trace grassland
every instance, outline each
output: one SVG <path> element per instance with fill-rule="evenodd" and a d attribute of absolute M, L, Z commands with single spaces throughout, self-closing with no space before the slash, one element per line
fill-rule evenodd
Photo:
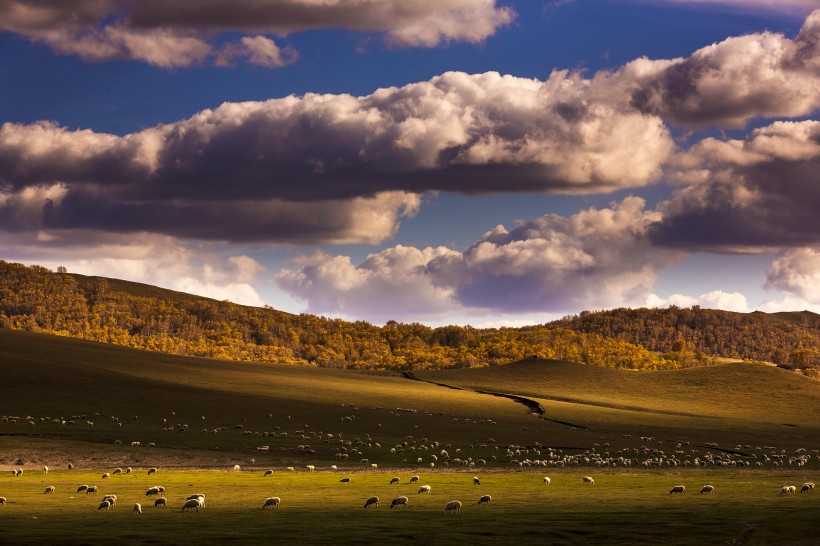
<path fill-rule="evenodd" d="M 50 336 L 0 330 L 0 445 L 0 494 L 9 500 L 0 510 L 0 544 L 181 543 L 364 543 L 413 540 L 418 543 L 657 544 L 818 544 L 818 492 L 780 497 L 780 486 L 818 480 L 820 437 L 820 383 L 772 367 L 742 364 L 663 372 L 630 372 L 543 361 L 527 361 L 499 368 L 418 373 L 419 382 L 395 374 L 184 358 Z M 633 467 L 538 467 L 509 462 L 545 458 L 549 447 L 557 454 L 622 453 L 636 461 Z M 655 453 L 681 451 L 680 460 L 732 451 L 739 445 L 750 467 L 642 466 L 636 463 Z M 100 494 L 115 493 L 121 498 L 115 511 L 97 512 L 97 499 L 75 492 L 78 484 L 100 485 Z M 542 419 L 517 402 L 475 391 L 518 394 L 534 399 L 546 410 Z M 179 508 L 186 495 L 202 492 L 208 500 L 202 513 L 182 513 Z M 170 507 L 156 510 L 144 490 L 151 485 L 165 485 Z M 452 498 L 465 502 L 461 515 L 445 518 L 441 507 Z M 406 481 L 414 473 L 433 488 L 429 495 L 420 495 Z M 453 458 L 475 461 L 475 467 L 443 466 L 442 448 Z M 284 500 L 280 511 L 261 511 L 262 500 L 275 494 Z M 411 497 L 409 509 L 389 509 L 389 500 L 402 493 Z M 102 480 L 101 472 L 132 466 L 135 474 Z M 800 448 L 811 455 L 805 467 L 786 463 Z M 783 464 L 764 463 L 764 453 L 784 453 Z M 380 495 L 381 507 L 363 510 L 364 498 Z M 706 482 L 716 486 L 714 496 L 696 494 Z M 491 506 L 475 505 L 481 493 L 494 497 Z M 686 495 L 669 495 L 670 487 L 686 484 Z M 595 486 L 582 486 L 581 475 L 595 476 Z M 130 512 L 134 502 L 143 502 L 142 516 Z M 520 446 L 520 454 L 506 456 L 510 445 Z M 145 474 L 151 465 L 161 468 L 156 477 Z M 57 486 L 55 494 L 42 494 L 47 485 Z M 12 477 L 12 468 L 24 468 L 22 477 Z M 388 485 L 393 475 L 401 477 L 401 485 Z M 339 484 L 341 476 L 351 476 L 352 484 Z M 542 476 L 552 476 L 552 485 L 543 486 Z M 304 471 L 307 464 L 317 465 L 315 474 Z M 274 469 L 273 477 L 261 477 L 266 468 Z M 481 486 L 471 485 L 475 474 L 481 477 Z M 335 457 L 342 447 L 349 458 Z"/>

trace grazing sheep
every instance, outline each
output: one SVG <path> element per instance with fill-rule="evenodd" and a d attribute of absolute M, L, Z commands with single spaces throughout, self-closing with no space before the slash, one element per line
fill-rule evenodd
<path fill-rule="evenodd" d="M 713 493 L 715 489 L 713 485 L 705 485 L 701 488 L 700 492 L 701 494 L 708 493 Z"/>
<path fill-rule="evenodd" d="M 49 467 L 44 465 L 43 467 L 43 471 L 46 475 L 48 473 L 49 469 Z"/>
<path fill-rule="evenodd" d="M 491 495 L 484 495 L 479 498 L 479 500 L 477 504 L 490 503 L 492 502 L 492 498 Z"/>
<path fill-rule="evenodd" d="M 400 483 L 400 478 L 398 477 L 394 477 L 392 478 L 391 478 L 390 482 L 391 486 L 392 484 L 396 484 Z"/>
<path fill-rule="evenodd" d="M 234 471 L 240 471 L 241 469 L 240 465 L 236 464 L 235 464 L 233 468 Z"/>
<path fill-rule="evenodd" d="M 594 485 L 594 483 L 595 483 L 593 478 L 589 476 L 584 476 L 583 479 L 583 483 L 586 484 Z"/>
<path fill-rule="evenodd" d="M 272 476 L 273 472 L 273 471 L 269 469 L 264 472 L 263 477 Z"/>
<path fill-rule="evenodd" d="M 351 483 L 351 478 L 347 477 L 343 477 L 345 478 L 339 479 L 340 483 Z"/>
<path fill-rule="evenodd" d="M 801 487 L 800 493 L 801 492 L 802 493 L 811 491 L 815 489 L 815 483 L 811 482 L 805 482 Z"/>
<path fill-rule="evenodd" d="M 186 500 L 182 506 L 182 511 L 190 510 L 192 508 L 196 508 L 197 511 L 199 511 L 201 506 L 199 499 L 188 499 L 190 500 Z"/>
<path fill-rule="evenodd" d="M 377 463 L 373 463 L 370 465 L 372 470 L 377 470 L 378 466 L 378 464 Z"/>
<path fill-rule="evenodd" d="M 676 485 L 670 490 L 670 494 L 674 493 L 678 493 L 682 494 L 685 493 L 685 486 L 681 485 Z"/>
<path fill-rule="evenodd" d="M 5 505 L 7 501 L 6 497 L 0 497 L 0 506 L 1 506 Z"/>
<path fill-rule="evenodd" d="M 95 486 L 91 485 L 93 486 L 88 486 L 86 490 L 86 494 L 96 494 L 98 490 L 97 486 Z"/>
<path fill-rule="evenodd" d="M 263 509 L 270 507 L 271 509 L 274 508 L 279 509 L 281 501 L 279 497 L 268 497 L 264 502 L 262 508 Z"/>
<path fill-rule="evenodd" d="M 98 511 L 101 510 L 110 510 L 111 506 L 111 503 L 107 500 L 102 500 L 98 506 Z"/>
<path fill-rule="evenodd" d="M 292 472 L 294 472 L 295 471 L 294 467 L 287 467 L 287 471 Z"/>
<path fill-rule="evenodd" d="M 80 485 L 77 489 L 77 493 L 79 493 L 87 490 L 89 486 L 85 485 Z"/>
<path fill-rule="evenodd" d="M 462 504 L 460 501 L 455 500 L 447 503 L 444 508 L 444 514 L 452 513 L 459 514 Z"/>
<path fill-rule="evenodd" d="M 544 485 L 549 485 L 551 482 L 551 478 L 549 477 L 544 477 L 543 479 Z"/>
<path fill-rule="evenodd" d="M 109 494 L 104 496 L 102 500 L 104 501 L 108 501 L 110 503 L 112 508 L 114 507 L 118 499 L 117 500 L 117 495 L 113 494 Z"/>
<path fill-rule="evenodd" d="M 122 469 L 118 467 L 119 468 L 115 468 L 112 472 L 113 475 L 121 475 L 122 473 Z"/>
<path fill-rule="evenodd" d="M 133 510 L 135 512 L 139 514 L 142 514 L 142 508 L 140 503 L 135 503 Z"/>
<path fill-rule="evenodd" d="M 313 465 L 307 465 L 306 468 L 308 472 L 314 472 L 315 470 L 315 466 Z"/>
<path fill-rule="evenodd" d="M 480 485 L 480 481 L 478 477 L 476 476 L 474 476 L 473 479 L 473 484 L 476 485 Z"/>
<path fill-rule="evenodd" d="M 379 497 L 377 496 L 372 496 L 365 501 L 364 508 L 368 508 L 372 505 L 374 505 L 378 506 L 379 502 Z"/>
<path fill-rule="evenodd" d="M 69 470 L 73 470 L 74 469 L 74 465 L 73 463 L 69 463 L 67 467 Z"/>
<path fill-rule="evenodd" d="M 186 500 L 196 499 L 200 499 L 201 498 L 204 505 L 204 501 L 205 497 L 203 494 L 194 494 L 187 497 Z"/>
<path fill-rule="evenodd" d="M 409 483 L 411 484 L 418 483 L 419 481 L 419 476 L 412 476 L 410 479 Z"/>
<path fill-rule="evenodd" d="M 159 494 L 160 490 L 159 486 L 155 486 L 148 488 L 146 492 L 146 496 L 150 496 Z"/>
<path fill-rule="evenodd" d="M 56 488 L 54 487 L 56 486 L 47 486 L 44 491 L 44 494 L 49 494 L 54 492 Z"/>
<path fill-rule="evenodd" d="M 157 473 L 157 468 L 153 467 L 151 469 L 150 467 L 147 473 L 149 475 L 156 473 Z"/>
<path fill-rule="evenodd" d="M 132 474 L 133 470 L 131 467 L 127 467 L 125 470 L 125 474 Z"/>
<path fill-rule="evenodd" d="M 419 488 L 418 493 L 419 494 L 425 493 L 429 493 L 431 490 L 431 486 L 429 485 L 424 485 Z"/>
<path fill-rule="evenodd" d="M 154 507 L 158 507 L 166 507 L 167 503 L 167 499 L 164 497 L 158 497 L 155 501 Z"/>
<path fill-rule="evenodd" d="M 789 495 L 793 494 L 796 490 L 796 486 L 790 485 L 785 485 L 787 486 L 783 486 L 780 490 L 780 495 Z"/>
<path fill-rule="evenodd" d="M 407 496 L 399 496 L 401 497 L 394 498 L 391 503 L 391 509 L 396 506 L 402 505 L 406 508 L 408 505 L 408 500 L 409 500 Z"/>
<path fill-rule="evenodd" d="M 106 472 L 102 474 L 102 479 L 108 479 L 110 478 L 110 474 Z"/>

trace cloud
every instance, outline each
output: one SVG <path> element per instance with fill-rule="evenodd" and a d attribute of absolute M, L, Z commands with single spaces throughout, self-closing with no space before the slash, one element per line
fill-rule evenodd
<path fill-rule="evenodd" d="M 247 57 L 250 63 L 271 68 L 283 66 L 297 57 L 290 49 L 281 50 L 270 38 L 262 36 L 246 36 L 237 43 L 215 51 L 215 36 L 231 32 L 283 35 L 301 31 L 329 28 L 340 28 L 358 32 L 382 32 L 388 44 L 403 47 L 431 47 L 453 41 L 482 42 L 513 20 L 515 14 L 510 8 L 496 6 L 496 0 L 363 0 L 352 2 L 345 0 L 236 0 L 228 3 L 218 0 L 201 0 L 195 3 L 152 0 L 73 0 L 69 2 L 43 2 L 39 0 L 6 0 L 0 4 L 0 31 L 12 32 L 48 45 L 59 53 L 76 55 L 89 61 L 137 60 L 165 68 L 189 66 L 213 57 L 217 64 L 225 64 L 229 58 Z"/>
<path fill-rule="evenodd" d="M 817 183 L 817 174 L 820 170 L 820 121 L 803 121 L 799 122 L 777 122 L 754 131 L 744 140 L 705 139 L 678 156 L 669 167 L 672 180 L 687 185 L 676 191 L 672 199 L 658 205 L 664 219 L 651 228 L 652 241 L 657 245 L 723 251 L 739 251 L 754 252 L 762 249 L 805 245 L 820 242 L 820 188 Z"/>
<path fill-rule="evenodd" d="M 782 256 L 774 261 L 766 274 L 767 278 L 765 288 L 783 291 L 788 295 L 808 302 L 816 306 L 820 306 L 820 252 L 814 248 L 800 248 L 788 251 Z"/>
<path fill-rule="evenodd" d="M 278 287 L 307 302 L 309 312 L 340 314 L 381 322 L 395 316 L 408 317 L 402 320 L 428 320 L 440 315 L 547 312 L 554 313 L 582 308 L 640 304 L 646 300 L 659 270 L 680 259 L 682 253 L 649 248 L 645 228 L 656 219 L 656 213 L 645 211 L 643 199 L 631 197 L 606 209 L 589 209 L 568 217 L 550 215 L 518 223 L 511 231 L 499 225 L 463 252 L 442 247 L 420 249 L 404 246 L 397 246 L 369 256 L 359 265 L 354 265 L 349 257 L 321 255 L 302 258 L 297 269 L 285 269 L 276 276 Z"/>
<path fill-rule="evenodd" d="M 697 305 L 704 308 L 715 309 L 744 313 L 749 311 L 748 301 L 745 295 L 739 292 L 726 292 L 722 290 L 717 290 L 695 297 L 679 294 L 673 294 L 666 298 L 662 298 L 655 294 L 651 294 L 647 297 L 645 305 L 648 307 L 657 307 L 659 308 L 673 306 L 682 307 L 690 307 Z"/>
<path fill-rule="evenodd" d="M 816 0 L 667 0 L 673 3 L 712 6 L 723 6 L 735 8 L 743 10 L 758 9 L 775 11 L 780 12 L 787 11 L 802 14 L 806 14 L 817 8 L 817 4 Z"/>
<path fill-rule="evenodd" d="M 260 306 L 265 304 L 253 285 L 266 268 L 247 255 L 229 255 L 227 259 L 204 248 L 190 247 L 171 237 L 140 233 L 125 237 L 112 234 L 77 234 L 72 238 L 65 237 L 55 241 L 49 240 L 47 234 L 32 235 L 26 238 L 0 233 L 0 252 L 6 260 L 34 263 L 54 269 L 64 265 L 69 272 L 135 281 L 221 300 L 227 300 L 246 305 Z"/>
<path fill-rule="evenodd" d="M 795 117 L 809 114 L 820 107 L 820 8 L 809 15 L 797 37 L 793 41 L 781 35 L 767 32 L 731 38 L 696 51 L 689 58 L 664 61 L 635 60 L 620 71 L 640 83 L 632 92 L 633 105 L 642 112 L 651 113 L 681 124 L 694 125 L 715 125 L 735 128 L 744 126 L 749 119 L 759 117 Z"/>

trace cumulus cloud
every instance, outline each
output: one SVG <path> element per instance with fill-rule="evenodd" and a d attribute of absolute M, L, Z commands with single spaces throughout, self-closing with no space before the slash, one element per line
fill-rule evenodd
<path fill-rule="evenodd" d="M 639 83 L 632 92 L 634 106 L 644 112 L 655 114 L 678 123 L 693 125 L 718 125 L 728 127 L 742 127 L 749 119 L 757 117 L 793 117 L 810 114 L 820 106 L 820 10 L 816 10 L 808 16 L 798 36 L 792 40 L 781 35 L 767 32 L 731 38 L 696 51 L 689 58 L 663 61 L 636 60 L 624 67 L 621 72 Z"/>
<path fill-rule="evenodd" d="M 672 180 L 688 185 L 676 191 L 672 198 L 658 207 L 664 219 L 651 228 L 652 239 L 658 245 L 717 250 L 748 251 L 786 246 L 801 246 L 820 242 L 820 188 L 817 175 L 820 170 L 820 121 L 803 121 L 799 122 L 777 122 L 754 131 L 744 140 L 705 139 L 678 156 L 669 168 Z"/>
<path fill-rule="evenodd" d="M 282 66 L 295 59 L 293 50 L 282 50 L 269 37 L 248 35 L 237 43 L 215 52 L 214 37 L 227 32 L 280 35 L 313 29 L 342 28 L 354 31 L 383 33 L 391 45 L 431 47 L 453 41 L 482 42 L 514 19 L 514 13 L 509 7 L 496 6 L 496 0 L 362 0 L 354 2 L 343 0 L 235 0 L 228 3 L 218 0 L 201 0 L 195 3 L 154 0 L 75 0 L 63 2 L 43 2 L 39 0 L 4 0 L 0 5 L 0 30 L 16 33 L 47 44 L 60 53 L 77 55 L 84 59 L 99 61 L 114 59 L 138 60 L 166 68 L 197 64 L 212 56 L 219 65 L 244 56 L 253 64 L 272 68 Z"/>
<path fill-rule="evenodd" d="M 814 248 L 801 248 L 788 251 L 782 256 L 774 261 L 766 274 L 766 288 L 777 290 L 815 305 L 820 305 L 820 251 Z"/>
<path fill-rule="evenodd" d="M 646 298 L 646 307 L 667 307 L 671 306 L 684 307 L 690 307 L 696 305 L 704 308 L 715 309 L 744 313 L 749 311 L 748 301 L 745 295 L 739 292 L 728 292 L 721 290 L 706 293 L 696 297 L 679 294 L 673 294 L 666 298 L 662 298 L 655 294 L 651 294 Z"/>
<path fill-rule="evenodd" d="M 372 255 L 357 266 L 348 257 L 320 255 L 302 259 L 297 269 L 285 269 L 276 276 L 277 284 L 292 295 L 307 302 L 309 312 L 347 314 L 379 322 L 395 316 L 426 320 L 443 313 L 458 314 L 469 310 L 479 313 L 563 312 L 580 308 L 639 304 L 645 302 L 659 270 L 682 258 L 681 253 L 650 248 L 646 235 L 646 227 L 658 218 L 656 214 L 645 210 L 643 199 L 631 197 L 606 209 L 589 209 L 568 217 L 550 215 L 518 223 L 511 231 L 499 225 L 463 252 L 442 247 L 419 249 L 400 245 Z"/>
<path fill-rule="evenodd" d="M 266 268 L 247 255 L 230 255 L 225 258 L 205 248 L 191 247 L 174 238 L 144 233 L 133 234 L 126 237 L 104 233 L 71 233 L 53 237 L 47 233 L 12 235 L 0 232 L 0 252 L 6 260 L 34 263 L 54 269 L 64 265 L 70 272 L 135 281 L 221 300 L 227 300 L 246 305 L 261 306 L 264 302 L 253 286 Z"/>

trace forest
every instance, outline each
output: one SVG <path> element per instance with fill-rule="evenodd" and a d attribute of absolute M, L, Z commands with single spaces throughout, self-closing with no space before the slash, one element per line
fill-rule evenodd
<path fill-rule="evenodd" d="M 249 307 L 123 281 L 51 271 L 46 268 L 0 261 L 0 328 L 33 331 L 174 354 L 225 359 L 279 362 L 325 367 L 397 370 L 492 366 L 532 357 L 639 370 L 653 370 L 708 365 L 722 357 L 767 361 L 808 372 L 818 367 L 818 315 L 807 316 L 812 322 L 700 309 L 617 310 L 584 314 L 548 324 L 519 328 L 477 329 L 467 326 L 430 327 L 420 324 L 391 321 L 381 327 L 360 321 L 351 322 L 307 314 L 292 315 L 269 307 Z"/>

